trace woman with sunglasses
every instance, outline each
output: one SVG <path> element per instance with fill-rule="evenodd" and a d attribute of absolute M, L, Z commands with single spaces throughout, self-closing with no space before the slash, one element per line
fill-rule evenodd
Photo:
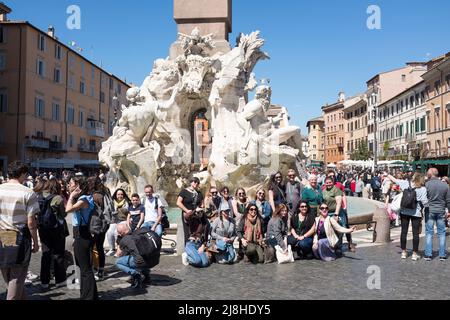
<path fill-rule="evenodd" d="M 265 234 L 267 230 L 267 225 L 271 217 L 272 213 L 272 209 L 269 202 L 265 199 L 265 189 L 261 188 L 257 190 L 256 194 L 256 198 L 255 200 L 250 202 L 250 204 L 253 204 L 257 206 L 258 212 L 260 216 L 262 224 L 262 228 L 263 234 Z"/>
<path fill-rule="evenodd" d="M 341 227 L 337 221 L 329 216 L 328 207 L 326 204 L 323 204 L 319 207 L 320 211 L 320 216 L 316 218 L 315 225 L 315 233 L 312 250 L 316 258 L 325 261 L 334 261 L 337 257 L 336 251 L 340 246 L 340 239 L 339 234 L 346 234 L 354 232 L 356 229 L 356 225 L 349 229 L 347 228 Z"/>
<path fill-rule="evenodd" d="M 315 233 L 315 221 L 316 215 L 310 211 L 310 208 L 306 201 L 301 201 L 296 211 L 292 217 L 291 226 L 291 233 L 287 239 L 288 243 L 297 253 L 300 258 L 312 257 L 312 253 L 313 237 Z"/>
<path fill-rule="evenodd" d="M 185 242 L 187 242 L 189 237 L 190 227 L 189 228 L 190 221 L 198 215 L 201 215 L 200 211 L 202 211 L 201 208 L 204 208 L 204 200 L 203 195 L 199 189 L 200 184 L 200 180 L 196 177 L 192 177 L 189 181 L 189 187 L 182 190 L 178 196 L 177 201 L 177 205 L 182 211 L 182 219 L 183 227 L 185 238 Z"/>
<path fill-rule="evenodd" d="M 284 204 L 280 204 L 277 208 L 275 212 L 270 220 L 268 224 L 266 239 L 266 245 L 267 243 L 266 252 L 266 263 L 275 262 L 275 248 L 277 245 L 280 246 L 283 251 L 286 255 L 288 251 L 287 242 L 287 236 L 288 230 L 287 223 L 288 211 L 288 207 Z"/>
<path fill-rule="evenodd" d="M 278 172 L 271 176 L 268 189 L 269 189 L 269 202 L 272 208 L 272 212 L 275 212 L 277 206 L 281 204 L 285 204 L 286 202 L 285 186 L 283 184 L 283 180 L 281 172 L 278 171 Z"/>
<path fill-rule="evenodd" d="M 263 223 L 257 205 L 254 203 L 250 203 L 248 207 L 247 212 L 243 217 L 240 222 L 238 226 L 237 233 L 239 239 L 242 244 L 245 256 L 244 258 L 244 262 L 250 262 L 254 264 L 260 263 L 264 263 L 264 254 L 263 245 L 264 239 L 262 227 Z"/>

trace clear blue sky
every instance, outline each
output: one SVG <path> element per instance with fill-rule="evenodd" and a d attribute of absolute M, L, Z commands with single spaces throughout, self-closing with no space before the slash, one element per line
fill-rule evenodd
<path fill-rule="evenodd" d="M 321 114 L 321 105 L 336 101 L 338 92 L 343 89 L 348 96 L 365 91 L 365 82 L 377 73 L 403 66 L 407 61 L 423 61 L 450 51 L 450 0 L 416 0 L 322 0 L 318 1 L 292 0 L 233 0 L 233 32 L 229 40 L 234 44 L 237 33 L 259 30 L 266 41 L 265 50 L 271 55 L 271 60 L 261 62 L 255 71 L 258 78 L 270 78 L 273 90 L 273 102 L 288 107 L 292 123 L 301 127 L 303 134 L 308 120 Z M 19 0 L 2 0 L 13 9 L 10 19 L 27 20 L 45 31 L 50 23 L 56 28 L 56 33 L 62 42 L 75 41 L 84 49 L 83 55 L 97 64 L 101 61 L 105 69 L 139 86 L 151 70 L 153 60 L 167 57 L 169 45 L 176 39 L 176 26 L 173 20 L 173 0 L 129 0 L 125 1 L 111 0 L 41 0 L 37 1 Z M 82 16 L 81 30 L 70 30 L 66 28 L 66 8 L 72 4 L 80 5 Z M 381 8 L 382 30 L 370 30 L 366 27 L 367 7 L 373 3 Z"/>

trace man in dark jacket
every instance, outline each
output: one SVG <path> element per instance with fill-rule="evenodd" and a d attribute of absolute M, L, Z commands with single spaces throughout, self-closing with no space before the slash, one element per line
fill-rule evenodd
<path fill-rule="evenodd" d="M 132 232 L 127 223 L 122 223 L 117 226 L 117 230 L 119 237 L 119 253 L 120 257 L 116 262 L 116 267 L 132 276 L 132 288 L 142 288 L 142 284 L 150 284 L 150 268 L 156 266 L 159 262 L 161 246 L 161 240 L 159 236 L 149 228 L 139 228 Z"/>
<path fill-rule="evenodd" d="M 430 168 L 427 173 L 429 180 L 426 184 L 427 194 L 429 203 L 429 207 L 425 214 L 426 230 L 425 255 L 424 259 L 430 261 L 432 257 L 432 248 L 434 229 L 434 224 L 436 224 L 439 241 L 439 257 L 441 261 L 446 260 L 446 230 L 445 226 L 446 214 L 446 208 L 450 210 L 450 195 L 449 186 L 438 178 L 439 174 L 437 168 Z"/>
<path fill-rule="evenodd" d="M 371 186 L 373 194 L 373 200 L 381 201 L 381 185 L 382 187 L 380 175 L 378 172 L 372 179 L 371 182 Z"/>

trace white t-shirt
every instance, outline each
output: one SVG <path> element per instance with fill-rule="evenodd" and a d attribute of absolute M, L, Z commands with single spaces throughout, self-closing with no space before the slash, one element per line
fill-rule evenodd
<path fill-rule="evenodd" d="M 157 198 L 153 197 L 151 202 L 146 196 L 144 204 L 145 210 L 145 222 L 156 222 L 158 217 L 158 213 L 156 209 L 155 208 L 155 203 L 156 199 Z M 158 208 L 161 208 L 162 206 L 161 201 L 162 200 L 158 199 Z"/>

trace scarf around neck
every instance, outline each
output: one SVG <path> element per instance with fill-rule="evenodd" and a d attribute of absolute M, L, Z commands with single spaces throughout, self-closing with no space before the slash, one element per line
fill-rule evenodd
<path fill-rule="evenodd" d="M 244 236 L 246 240 L 252 243 L 260 243 L 262 240 L 261 226 L 261 222 L 259 218 L 258 220 L 256 215 L 254 219 L 253 219 L 249 216 L 248 215 L 246 221 L 245 219 L 244 232 Z"/>

